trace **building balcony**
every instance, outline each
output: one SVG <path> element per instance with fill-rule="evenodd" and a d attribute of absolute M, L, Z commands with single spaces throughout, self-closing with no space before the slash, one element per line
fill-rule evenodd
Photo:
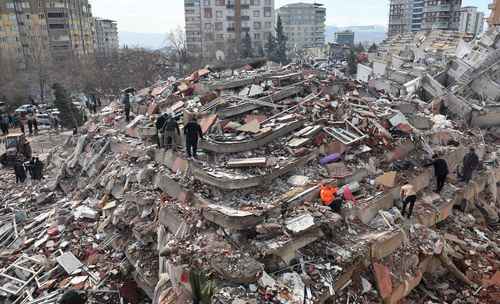
<path fill-rule="evenodd" d="M 451 5 L 447 4 L 443 5 L 433 6 L 426 7 L 424 8 L 424 12 L 437 12 L 450 11 L 451 9 Z"/>

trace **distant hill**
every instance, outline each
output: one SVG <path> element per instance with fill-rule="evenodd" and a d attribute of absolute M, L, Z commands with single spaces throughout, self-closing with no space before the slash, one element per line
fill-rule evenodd
<path fill-rule="evenodd" d="M 165 47 L 166 43 L 166 34 L 152 33 L 146 33 L 124 32 L 119 32 L 119 41 L 121 47 L 125 46 L 132 47 L 141 47 L 154 50 L 159 49 Z"/>
<path fill-rule="evenodd" d="M 338 31 L 348 30 L 352 30 L 355 34 L 355 43 L 364 42 L 374 43 L 372 42 L 378 43 L 382 41 L 386 38 L 386 29 L 384 26 L 376 25 L 369 25 L 365 26 L 352 26 L 348 27 L 328 26 L 326 28 L 326 39 L 329 43 L 334 41 L 334 33 Z"/>

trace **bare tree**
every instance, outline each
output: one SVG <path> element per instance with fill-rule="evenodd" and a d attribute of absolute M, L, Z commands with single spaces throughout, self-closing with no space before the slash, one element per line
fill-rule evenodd
<path fill-rule="evenodd" d="M 171 50 L 173 54 L 172 58 L 179 66 L 179 74 L 183 74 L 183 67 L 188 61 L 188 54 L 186 36 L 185 30 L 180 26 L 175 29 L 171 30 L 167 35 L 167 48 Z"/>

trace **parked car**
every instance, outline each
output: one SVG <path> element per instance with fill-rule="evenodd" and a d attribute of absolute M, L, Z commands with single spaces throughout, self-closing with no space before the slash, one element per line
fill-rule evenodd
<path fill-rule="evenodd" d="M 51 125 L 50 120 L 50 115 L 46 113 L 41 113 L 37 114 L 36 113 L 36 118 L 38 125 L 49 126 Z"/>
<path fill-rule="evenodd" d="M 15 113 L 27 113 L 27 112 L 36 110 L 36 107 L 30 104 L 26 104 L 21 106 L 15 110 Z"/>

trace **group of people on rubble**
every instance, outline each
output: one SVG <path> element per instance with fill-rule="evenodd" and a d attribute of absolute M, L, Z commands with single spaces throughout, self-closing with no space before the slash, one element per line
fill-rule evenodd
<path fill-rule="evenodd" d="M 177 143 L 180 136 L 180 128 L 173 114 L 163 113 L 165 114 L 160 115 L 156 121 L 156 126 L 158 137 L 158 148 L 177 150 Z M 197 158 L 198 143 L 200 139 L 203 139 L 203 133 L 201 127 L 197 121 L 195 116 L 192 116 L 187 124 L 184 125 L 183 132 L 185 140 L 186 153 L 188 158 Z"/>
<path fill-rule="evenodd" d="M 44 165 L 42 161 L 37 157 L 32 157 L 30 161 L 24 163 L 19 157 L 16 161 L 14 165 L 14 171 L 16 179 L 16 183 L 24 183 L 27 178 L 27 171 L 32 181 L 38 181 L 43 179 L 43 171 Z"/>
<path fill-rule="evenodd" d="M 458 180 L 467 184 L 471 181 L 475 171 L 479 169 L 480 163 L 478 155 L 477 155 L 474 147 L 470 147 L 469 152 L 464 156 L 462 164 L 462 171 L 457 167 L 457 172 Z M 448 178 L 449 173 L 449 169 L 447 161 L 437 154 L 434 154 L 431 162 L 423 167 L 428 167 L 432 166 L 434 169 L 434 174 L 436 181 L 436 193 L 441 193 Z M 404 187 L 401 187 L 400 194 L 402 201 L 402 215 L 411 218 L 416 200 L 417 200 L 417 192 L 414 186 L 406 180 Z"/>
<path fill-rule="evenodd" d="M 349 188 L 349 185 L 344 186 L 341 190 L 337 187 L 329 185 L 320 185 L 320 198 L 324 205 L 330 207 L 334 213 L 340 213 L 343 205 L 347 202 L 355 202 L 355 198 Z M 462 166 L 462 171 L 457 168 L 458 180 L 467 184 L 471 181 L 475 171 L 479 169 L 480 163 L 479 158 L 476 153 L 475 148 L 471 147 L 468 153 L 464 156 Z M 450 173 L 447 161 L 438 154 L 434 154 L 431 161 L 423 167 L 433 167 L 436 181 L 436 193 L 441 193 L 447 180 L 449 173 Z M 406 179 L 400 190 L 400 196 L 402 201 L 401 214 L 404 217 L 411 218 L 417 199 L 417 189 Z"/>

